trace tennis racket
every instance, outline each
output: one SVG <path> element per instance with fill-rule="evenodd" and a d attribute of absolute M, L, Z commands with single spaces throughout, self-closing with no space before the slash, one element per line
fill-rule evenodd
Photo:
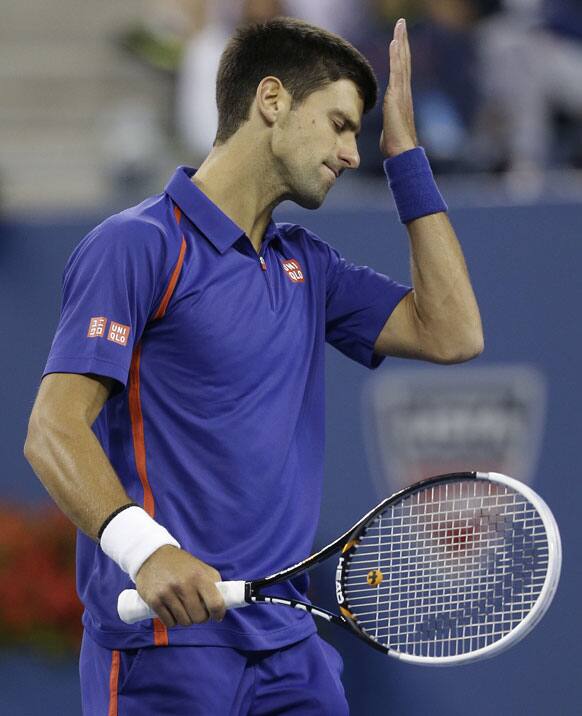
<path fill-rule="evenodd" d="M 263 603 L 296 608 L 348 629 L 374 648 L 404 661 L 432 665 L 444 665 L 481 660 L 505 650 L 529 633 L 546 612 L 556 592 L 561 568 L 561 544 L 557 524 L 547 505 L 530 487 L 499 473 L 465 472 L 432 477 L 400 491 L 382 501 L 351 528 L 326 547 L 302 561 L 264 579 L 218 583 L 228 609 Z M 311 569 L 339 551 L 335 583 L 339 615 L 310 603 L 268 595 L 268 587 Z M 124 590 L 118 600 L 118 614 L 128 624 L 156 616 L 135 590 Z"/>

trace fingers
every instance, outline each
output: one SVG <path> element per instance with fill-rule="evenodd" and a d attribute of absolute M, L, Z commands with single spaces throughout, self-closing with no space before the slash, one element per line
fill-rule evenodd
<path fill-rule="evenodd" d="M 149 605 L 160 619 L 166 627 L 172 627 L 178 624 L 185 626 L 190 625 L 194 622 L 187 606 L 185 606 L 180 598 L 173 589 L 165 593 L 158 597 L 150 600 Z"/>
<path fill-rule="evenodd" d="M 197 577 L 195 584 L 187 583 L 178 587 L 176 591 L 179 598 L 176 611 L 173 610 L 173 615 L 179 625 L 186 626 L 203 623 L 209 620 L 220 621 L 224 618 L 226 610 L 222 596 L 216 587 L 215 582 L 220 581 L 220 574 L 215 570 L 211 569 L 203 578 Z"/>
<path fill-rule="evenodd" d="M 389 54 L 390 68 L 388 86 L 384 96 L 383 111 L 383 126 L 380 141 L 380 149 L 385 156 L 390 157 L 418 146 L 415 126 L 411 82 L 411 54 L 408 37 L 406 21 L 402 18 L 397 21 L 389 48 Z"/>
<path fill-rule="evenodd" d="M 210 619 L 210 615 L 202 598 L 197 595 L 190 594 L 182 599 L 186 616 L 185 621 L 177 621 L 182 626 L 189 626 L 193 624 L 200 624 L 206 622 Z"/>
<path fill-rule="evenodd" d="M 226 611 L 224 600 L 214 583 L 206 583 L 200 587 L 200 596 L 211 619 L 218 622 L 222 621 L 225 615 Z"/>
<path fill-rule="evenodd" d="M 170 628 L 176 625 L 177 623 L 171 611 L 160 601 L 159 604 L 153 602 L 149 605 L 153 610 L 165 626 Z"/>
<path fill-rule="evenodd" d="M 163 623 L 169 628 L 177 625 L 186 626 L 203 623 L 210 619 L 221 621 L 224 617 L 226 611 L 222 597 L 213 583 L 198 584 L 198 588 L 176 586 L 165 593 L 158 598 L 150 602 L 151 607 Z"/>
<path fill-rule="evenodd" d="M 398 50 L 398 42 L 396 38 L 396 30 L 394 39 L 390 42 L 389 49 L 390 70 L 389 77 L 388 89 L 392 91 L 396 91 L 400 85 L 401 77 L 401 73 L 400 58 Z"/>
<path fill-rule="evenodd" d="M 410 47 L 408 36 L 408 32 L 407 25 L 405 21 L 403 21 L 403 42 L 405 61 L 405 65 L 407 73 L 407 78 L 408 86 L 410 87 L 412 71 L 412 67 Z"/>
<path fill-rule="evenodd" d="M 411 59 L 406 22 L 404 18 L 400 18 L 396 23 L 392 42 L 390 44 L 390 83 L 393 89 L 397 88 L 404 94 L 410 93 L 411 71 Z"/>
<path fill-rule="evenodd" d="M 195 623 L 201 623 L 208 620 L 208 614 L 202 605 L 198 602 L 192 604 L 187 600 L 181 597 L 175 596 L 172 603 L 172 615 L 175 620 L 176 624 L 183 626 L 189 626 Z"/>

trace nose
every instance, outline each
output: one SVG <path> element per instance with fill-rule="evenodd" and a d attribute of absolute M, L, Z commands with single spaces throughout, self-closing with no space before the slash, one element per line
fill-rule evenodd
<path fill-rule="evenodd" d="M 339 149 L 338 158 L 341 162 L 342 168 L 357 169 L 360 164 L 360 157 L 355 139 L 354 141 L 345 144 Z"/>

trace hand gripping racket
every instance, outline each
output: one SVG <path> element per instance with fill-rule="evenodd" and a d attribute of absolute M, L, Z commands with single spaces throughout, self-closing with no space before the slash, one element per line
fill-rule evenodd
<path fill-rule="evenodd" d="M 529 633 L 546 612 L 556 592 L 561 568 L 561 542 L 555 519 L 544 501 L 530 488 L 516 480 L 497 473 L 466 472 L 432 477 L 407 488 L 385 499 L 340 537 L 312 556 L 271 576 L 256 580 L 218 583 L 228 609 L 259 603 L 283 605 L 306 611 L 348 629 L 374 648 L 404 661 L 433 665 L 444 665 L 479 660 L 503 651 Z M 263 594 L 268 587 L 311 569 L 336 552 L 340 552 L 335 581 L 339 615 L 305 602 Z M 126 590 L 119 596 L 118 611 L 123 622 L 131 623 L 156 616 L 134 590 Z"/>

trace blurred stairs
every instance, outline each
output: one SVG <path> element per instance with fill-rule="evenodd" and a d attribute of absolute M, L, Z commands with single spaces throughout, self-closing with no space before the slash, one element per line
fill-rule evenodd
<path fill-rule="evenodd" d="M 165 154 L 159 129 L 172 115 L 173 91 L 171 78 L 142 65 L 118 47 L 115 41 L 119 34 L 138 21 L 144 9 L 144 0 L 99 0 L 93 3 L 74 0 L 2 0 L 0 12 L 0 210 L 21 215 L 27 212 L 86 209 L 114 202 L 118 193 L 112 175 L 119 161 L 141 153 L 150 157 L 152 166 Z M 158 188 L 160 179 L 156 175 L 152 183 Z"/>

